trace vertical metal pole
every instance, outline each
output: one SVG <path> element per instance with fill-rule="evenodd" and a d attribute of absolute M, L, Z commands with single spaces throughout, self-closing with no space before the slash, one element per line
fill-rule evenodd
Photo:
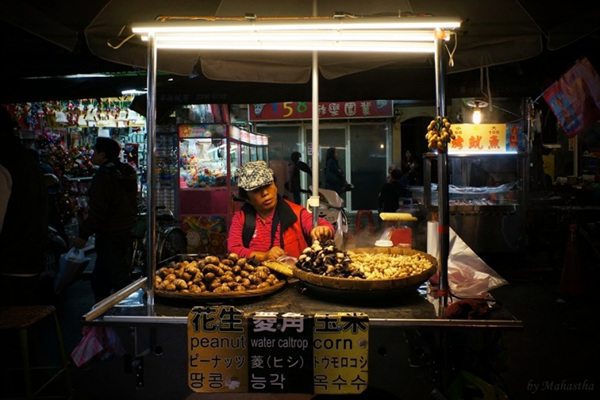
<path fill-rule="evenodd" d="M 318 225 L 319 205 L 319 155 L 320 151 L 319 142 L 319 115 L 318 111 L 319 101 L 319 84 L 318 80 L 319 76 L 318 71 L 318 52 L 313 51 L 312 56 L 312 136 L 312 163 L 313 167 L 312 180 L 312 194 L 309 200 L 313 219 L 312 224 L 313 228 Z M 318 0 L 313 0 L 313 8 L 312 12 L 313 16 L 318 16 Z"/>
<path fill-rule="evenodd" d="M 313 222 L 313 227 L 318 226 L 319 204 L 319 131 L 319 117 L 318 108 L 319 104 L 318 59 L 318 54 L 315 50 L 312 57 L 312 153 L 312 163 L 313 167 L 312 182 L 312 197 L 311 202 Z"/>
<path fill-rule="evenodd" d="M 522 216 L 527 216 L 527 205 L 529 197 L 529 192 L 531 183 L 530 178 L 532 144 L 534 139 L 535 132 L 533 126 L 535 114 L 534 104 L 531 98 L 527 98 L 526 102 L 527 122 L 527 136 L 525 154 L 519 152 L 517 160 L 517 177 L 522 176 L 520 198 L 518 198 L 519 204 L 521 204 Z"/>
<path fill-rule="evenodd" d="M 150 32 L 148 40 L 147 81 L 147 114 L 146 118 L 147 136 L 147 152 L 148 156 L 147 175 L 147 208 L 148 228 L 146 233 L 147 243 L 147 300 L 148 314 L 152 316 L 154 308 L 154 296 L 153 285 L 156 268 L 157 259 L 156 248 L 156 218 L 155 214 L 156 206 L 155 186 L 156 178 L 155 158 L 156 146 L 156 83 L 157 51 L 155 43 L 155 34 Z"/>
<path fill-rule="evenodd" d="M 578 169 L 579 161 L 579 145 L 578 134 L 571 139 L 573 144 L 573 150 L 572 148 L 573 154 L 573 167 L 574 175 L 575 177 L 579 176 L 579 167 Z"/>
<path fill-rule="evenodd" d="M 448 293 L 449 289 L 448 276 L 449 234 L 449 211 L 448 168 L 448 157 L 447 148 L 438 150 L 438 216 L 439 258 L 440 278 L 439 282 L 440 298 L 439 316 L 445 318 L 445 308 L 448 303 Z M 445 91 L 443 53 L 443 39 L 436 38 L 435 65 L 436 101 L 436 110 L 439 117 L 444 118 L 445 114 Z"/>

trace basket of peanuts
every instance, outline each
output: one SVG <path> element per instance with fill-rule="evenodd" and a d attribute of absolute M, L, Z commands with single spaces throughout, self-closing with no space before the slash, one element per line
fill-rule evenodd
<path fill-rule="evenodd" d="M 306 248 L 298 259 L 293 269 L 293 273 L 296 278 L 311 285 L 333 289 L 364 292 L 386 291 L 418 287 L 436 273 L 438 264 L 436 258 L 424 252 L 407 248 L 395 247 L 356 248 L 349 250 L 338 250 L 333 243 L 320 243 L 316 241 L 311 246 Z"/>

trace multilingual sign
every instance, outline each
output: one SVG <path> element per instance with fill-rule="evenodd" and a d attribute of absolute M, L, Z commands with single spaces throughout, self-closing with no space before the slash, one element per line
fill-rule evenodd
<path fill-rule="evenodd" d="M 233 307 L 211 306 L 200 306 L 192 309 L 188 315 L 188 384 L 191 389 L 197 392 L 247 392 L 248 355 L 247 328 L 243 314 Z"/>
<path fill-rule="evenodd" d="M 312 371 L 310 367 L 313 357 L 312 335 L 313 327 L 313 320 L 297 313 L 257 312 L 248 317 L 249 327 L 248 331 L 249 383 L 249 392 L 278 393 L 312 393 Z"/>
<path fill-rule="evenodd" d="M 246 315 L 232 306 L 196 306 L 188 313 L 188 387 L 195 392 L 216 393 L 286 393 L 359 394 L 368 386 L 368 339 L 369 325 L 367 315 L 362 313 L 325 313 L 310 315 L 286 312 L 258 312 Z"/>
<path fill-rule="evenodd" d="M 337 313 L 335 314 L 316 314 L 314 318 L 315 324 L 313 340 L 314 354 L 314 394 L 346 394 L 361 393 L 368 385 L 368 317 L 361 313 Z"/>

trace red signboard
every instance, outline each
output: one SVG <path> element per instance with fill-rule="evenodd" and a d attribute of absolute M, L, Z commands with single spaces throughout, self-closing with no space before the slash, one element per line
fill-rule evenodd
<path fill-rule="evenodd" d="M 393 105 L 391 100 L 366 100 L 364 101 L 338 102 L 323 102 L 319 103 L 318 111 L 319 119 L 342 119 L 365 118 L 380 118 L 393 116 Z M 268 103 L 252 104 L 249 108 L 249 121 L 299 120 L 312 119 L 312 102 L 284 102 L 282 103 Z"/>

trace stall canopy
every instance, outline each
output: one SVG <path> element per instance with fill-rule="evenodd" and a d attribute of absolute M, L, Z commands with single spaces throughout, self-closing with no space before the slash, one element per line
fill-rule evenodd
<path fill-rule="evenodd" d="M 451 2 L 446 0 L 376 0 L 370 1 L 340 0 L 305 1 L 181 0 L 166 1 L 156 0 L 91 0 L 78 4 L 24 0 L 19 2 L 4 2 L 0 5 L 3 34 L 2 46 L 5 53 L 2 77 L 8 87 L 1 101 L 8 101 L 10 94 L 40 98 L 42 90 L 65 93 L 65 82 L 59 76 L 78 72 L 113 72 L 111 80 L 86 77 L 66 86 L 72 93 L 100 91 L 121 90 L 129 81 L 141 86 L 146 67 L 146 46 L 138 37 L 130 36 L 132 23 L 156 20 L 159 16 L 199 16 L 223 18 L 253 14 L 259 17 L 283 17 L 344 15 L 350 18 L 392 16 L 411 18 L 419 16 L 455 16 L 462 20 L 456 44 L 450 42 L 446 53 L 452 53 L 453 65 L 446 68 L 450 78 L 484 67 L 500 66 L 538 57 L 549 50 L 557 51 L 598 30 L 600 5 L 575 0 L 559 8 L 533 0 L 467 0 Z M 193 92 L 212 102 L 252 102 L 310 99 L 310 55 L 286 54 L 228 53 L 207 50 L 194 53 L 171 52 L 158 58 L 159 88 L 177 93 Z M 434 64 L 431 57 L 393 57 L 378 55 L 338 55 L 320 57 L 321 98 L 342 100 L 357 96 L 364 98 L 387 98 L 418 97 L 419 85 L 423 86 L 424 97 L 432 98 L 432 87 L 428 85 Z M 176 81 L 160 87 L 160 80 L 168 75 Z M 45 51 L 38 47 L 40 38 L 54 50 Z M 42 76 L 47 79 L 22 79 Z M 348 83 L 361 82 L 360 87 Z M 98 96 L 115 95 L 102 92 Z"/>
<path fill-rule="evenodd" d="M 93 53 L 102 58 L 120 63 L 145 67 L 146 46 L 136 38 L 126 41 L 119 50 L 107 45 L 117 46 L 131 33 L 131 22 L 150 21 L 161 16 L 213 16 L 217 18 L 236 17 L 249 13 L 261 17 L 292 17 L 345 15 L 358 17 L 371 16 L 401 16 L 408 18 L 423 16 L 443 17 L 452 16 L 463 20 L 454 57 L 454 64 L 447 72 L 454 73 L 526 59 L 539 55 L 543 49 L 543 37 L 547 36 L 549 49 L 558 49 L 598 28 L 600 24 L 588 6 L 572 20 L 568 19 L 569 10 L 559 9 L 554 11 L 563 18 L 545 33 L 541 25 L 545 21 L 536 21 L 531 14 L 542 10 L 531 1 L 529 11 L 517 0 L 497 0 L 490 2 L 478 0 L 451 1 L 441 0 L 391 0 L 359 1 L 351 0 L 331 1 L 257 1 L 249 2 L 241 0 L 205 1 L 148 1 L 122 0 L 110 2 L 85 29 L 85 36 Z M 222 80 L 300 83 L 309 81 L 310 58 L 287 53 L 269 54 L 269 59 L 255 52 L 232 55 L 218 51 L 203 51 L 188 57 L 175 53 L 159 60 L 158 70 L 187 75 L 193 71 L 204 73 L 208 78 Z M 340 54 L 319 61 L 320 73 L 327 79 L 395 63 L 419 65 L 427 62 L 422 58 L 374 57 L 348 53 L 340 60 Z M 570 3 L 568 8 L 573 9 L 574 4 Z M 600 8 L 595 4 L 596 14 Z M 545 5 L 543 9 L 552 8 Z"/>

